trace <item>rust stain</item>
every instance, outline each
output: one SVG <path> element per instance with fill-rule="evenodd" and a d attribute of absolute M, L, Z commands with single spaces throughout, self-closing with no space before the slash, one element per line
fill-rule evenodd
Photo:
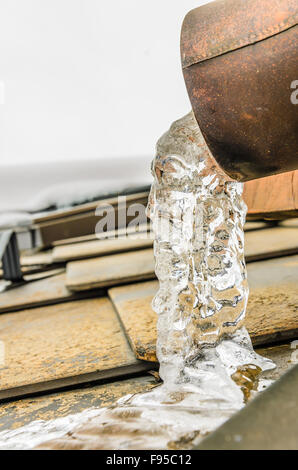
<path fill-rule="evenodd" d="M 56 379 L 99 370 L 105 370 L 134 363 L 135 358 L 128 344 L 111 303 L 106 297 L 98 299 L 83 300 L 6 314 L 0 315 L 0 339 L 5 345 L 5 365 L 0 367 L 0 390 Z"/>
<path fill-rule="evenodd" d="M 251 0 L 247 2 L 239 2 L 239 0 L 222 0 L 215 3 L 207 4 L 192 10 L 185 17 L 182 28 L 181 37 L 181 57 L 183 69 L 194 64 L 243 47 L 256 43 L 296 25 L 298 20 L 297 3 L 293 0 Z"/>

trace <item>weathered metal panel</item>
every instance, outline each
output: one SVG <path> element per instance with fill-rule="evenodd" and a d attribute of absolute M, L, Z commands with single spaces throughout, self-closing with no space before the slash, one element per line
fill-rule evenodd
<path fill-rule="evenodd" d="M 103 287 L 117 285 L 136 280 L 141 280 L 150 279 L 155 277 L 154 270 L 155 265 L 154 261 L 153 250 L 145 250 L 102 257 L 89 260 L 75 261 L 67 264 L 67 277 L 66 284 L 69 289 L 76 291 L 92 289 L 96 287 Z M 294 227 L 276 227 L 267 229 L 246 232 L 245 237 L 245 255 L 246 261 L 254 261 L 298 252 L 298 229 Z"/>
<path fill-rule="evenodd" d="M 146 222 L 147 223 L 140 223 L 137 227 L 135 226 L 125 227 L 113 230 L 109 230 L 105 232 L 88 234 L 84 236 L 65 239 L 53 241 L 52 246 L 55 247 L 78 243 L 107 239 L 115 237 L 115 238 L 119 238 L 130 234 L 134 234 L 138 232 L 142 233 L 150 231 L 150 224 Z"/>
<path fill-rule="evenodd" d="M 158 289 L 158 280 L 148 282 L 116 287 L 109 290 L 109 295 L 112 300 L 127 334 L 128 338 L 137 358 L 149 361 L 156 361 L 156 344 L 157 334 L 156 325 L 157 317 L 151 306 L 152 300 Z"/>
<path fill-rule="evenodd" d="M 245 324 L 251 336 L 254 345 L 263 344 L 290 338 L 298 337 L 298 256 L 293 256 L 248 264 L 248 279 L 250 287 L 250 293 Z M 109 295 L 125 328 L 135 354 L 139 359 L 152 361 L 156 360 L 155 348 L 157 335 L 156 326 L 157 317 L 151 306 L 152 299 L 158 288 L 158 281 L 152 281 L 128 286 L 117 287 L 109 290 Z"/>
<path fill-rule="evenodd" d="M 65 274 L 61 274 L 25 284 L 0 293 L 0 313 L 10 311 L 18 310 L 29 307 L 61 302 L 87 297 L 104 295 L 102 291 L 94 289 L 103 286 L 108 286 L 155 277 L 153 251 L 149 249 L 124 253 L 120 255 L 114 255 L 71 263 L 68 264 L 68 275 L 71 274 L 72 279 L 66 279 Z M 245 243 L 246 261 L 250 261 L 288 254 L 297 252 L 298 229 L 294 219 L 283 223 L 284 227 L 255 230 L 247 230 L 245 237 Z M 70 285 L 72 290 L 67 289 L 66 283 Z M 52 273 L 44 273 L 45 277 Z"/>
<path fill-rule="evenodd" d="M 53 263 L 52 251 L 50 250 L 46 250 L 48 251 L 43 251 L 35 253 L 29 254 L 23 254 L 20 259 L 22 267 L 25 266 L 47 265 L 49 265 Z"/>
<path fill-rule="evenodd" d="M 140 204 L 145 207 L 147 203 L 148 192 L 125 197 L 127 198 L 119 202 L 117 198 L 103 200 L 73 208 L 70 210 L 58 212 L 35 220 L 36 226 L 39 229 L 44 246 L 50 246 L 54 241 L 94 234 L 97 223 L 104 217 L 107 217 L 108 221 L 117 228 L 123 228 L 128 223 L 135 219 L 134 211 L 132 211 L 133 215 L 131 215 L 128 209 L 136 204 Z M 103 208 L 102 215 L 96 215 L 96 208 Z M 146 224 L 147 220 L 145 212 L 139 216 L 143 216 L 142 222 Z"/>
<path fill-rule="evenodd" d="M 36 420 L 44 420 L 46 421 L 81 412 L 86 409 L 93 407 L 100 407 L 112 405 L 118 399 L 128 394 L 132 394 L 146 391 L 156 385 L 155 380 L 151 375 L 141 377 L 133 378 L 114 382 L 102 385 L 91 386 L 79 389 L 66 391 L 43 396 L 33 397 L 15 401 L 0 404 L 0 431 L 18 428 Z"/>
<path fill-rule="evenodd" d="M 139 364 L 130 348 L 109 298 L 96 299 L 76 301 L 47 307 L 30 309 L 15 313 L 9 313 L 0 316 L 0 339 L 4 345 L 5 353 L 0 370 L 0 399 L 76 384 L 98 379 L 111 378 L 135 371 L 139 372 L 145 369 L 137 368 Z"/>
<path fill-rule="evenodd" d="M 65 285 L 66 279 L 65 273 L 30 282 L 13 288 L 0 293 L 0 313 L 15 311 L 26 308 L 52 304 L 82 298 L 85 294 L 76 294 L 68 290 Z M 102 295 L 102 292 L 97 292 L 97 296 Z"/>
<path fill-rule="evenodd" d="M 123 238 L 118 238 L 102 240 L 98 240 L 67 245 L 56 247 L 53 250 L 53 262 L 61 262 L 79 259 L 83 259 L 123 252 L 126 252 L 143 248 L 152 247 L 153 241 L 146 233 L 141 236 L 136 235 Z"/>
<path fill-rule="evenodd" d="M 146 279 L 155 278 L 154 269 L 155 264 L 152 249 L 137 251 L 95 258 L 89 260 L 75 261 L 67 264 L 67 271 L 66 286 L 70 289 L 76 291 L 85 290 L 114 285 L 121 284 L 128 282 Z"/>

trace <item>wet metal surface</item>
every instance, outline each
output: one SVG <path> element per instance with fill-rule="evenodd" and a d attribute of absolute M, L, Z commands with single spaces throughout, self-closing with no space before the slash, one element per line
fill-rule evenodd
<path fill-rule="evenodd" d="M 144 392 L 157 384 L 152 376 L 148 375 L 146 376 L 113 382 L 108 384 L 89 387 L 37 397 L 32 397 L 7 403 L 0 404 L 0 431 L 5 430 L 18 428 L 36 420 L 49 420 L 59 418 L 71 414 L 80 412 L 91 407 L 101 407 L 110 405 L 126 394 Z"/>
<path fill-rule="evenodd" d="M 112 404 L 119 398 L 128 394 L 142 392 L 148 390 L 156 385 L 155 379 L 146 375 L 138 378 L 125 380 L 99 386 L 87 387 L 71 391 L 57 393 L 46 396 L 34 398 L 34 397 L 0 405 L 0 431 L 17 429 L 36 420 L 42 420 L 49 422 L 57 418 L 68 417 L 70 414 L 90 411 L 90 407 L 94 407 L 98 408 Z M 275 370 L 266 372 L 268 379 L 277 379 L 292 366 L 291 359 L 293 351 L 288 343 L 277 346 L 258 350 L 259 353 L 274 360 L 277 366 Z M 91 422 L 85 439 L 85 448 L 89 448 L 93 446 L 100 432 L 100 428 L 96 424 Z M 190 448 L 187 436 L 183 442 L 173 443 L 175 449 L 180 448 Z M 66 448 L 72 448 L 73 441 L 68 441 L 66 436 Z"/>
<path fill-rule="evenodd" d="M 255 449 L 268 450 L 298 450 L 298 422 L 297 418 L 298 408 L 298 365 L 292 368 L 278 381 L 257 397 L 249 404 L 203 441 L 198 447 L 199 450 L 209 450 L 216 449 L 223 450 L 227 449 L 232 450 L 251 450 Z"/>

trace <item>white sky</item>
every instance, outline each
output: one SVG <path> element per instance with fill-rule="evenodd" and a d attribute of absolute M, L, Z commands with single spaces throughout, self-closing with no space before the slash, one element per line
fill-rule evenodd
<path fill-rule="evenodd" d="M 0 165 L 22 164 L 36 162 L 50 162 L 60 160 L 75 160 L 144 155 L 152 155 L 158 137 L 167 129 L 171 122 L 189 111 L 190 106 L 180 67 L 179 39 L 181 24 L 184 16 L 189 10 L 207 2 L 201 0 L 0 0 Z"/>

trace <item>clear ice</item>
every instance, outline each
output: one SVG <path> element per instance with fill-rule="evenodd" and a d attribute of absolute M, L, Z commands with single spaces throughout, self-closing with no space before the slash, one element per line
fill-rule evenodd
<path fill-rule="evenodd" d="M 190 113 L 173 124 L 157 143 L 157 153 L 152 165 L 154 179 L 147 208 L 155 236 L 154 248 L 159 289 L 152 306 L 158 315 L 157 355 L 160 363 L 160 376 L 164 383 L 145 393 L 124 397 L 111 407 L 100 410 L 88 419 L 85 412 L 72 419 L 76 425 L 67 441 L 61 437 L 54 445 L 63 448 L 64 444 L 80 448 L 119 449 L 163 449 L 190 448 L 242 407 L 249 398 L 260 388 L 262 371 L 274 368 L 273 363 L 254 352 L 249 335 L 243 325 L 249 292 L 244 255 L 244 227 L 246 207 L 242 199 L 243 185 L 228 178 L 215 162 L 206 145 L 193 114 Z M 63 422 L 58 425 L 58 437 L 62 435 Z M 41 431 L 35 429 L 35 437 Z M 51 430 L 57 428 L 51 423 Z"/>
<path fill-rule="evenodd" d="M 156 156 L 152 164 L 152 171 L 154 179 L 149 200 L 148 213 L 152 222 L 155 239 L 154 247 L 159 290 L 152 305 L 158 316 L 157 354 L 160 364 L 160 375 L 166 385 L 175 384 L 191 384 L 200 388 L 200 394 L 215 398 L 220 394 L 225 403 L 232 392 L 234 402 L 240 390 L 232 386 L 231 377 L 239 367 L 247 367 L 250 363 L 263 370 L 273 367 L 272 363 L 257 355 L 253 350 L 248 333 L 243 326 L 249 292 L 244 254 L 244 226 L 247 208 L 242 198 L 243 184 L 230 179 L 217 164 L 208 149 L 192 112 L 173 123 L 170 129 L 158 140 Z"/>

